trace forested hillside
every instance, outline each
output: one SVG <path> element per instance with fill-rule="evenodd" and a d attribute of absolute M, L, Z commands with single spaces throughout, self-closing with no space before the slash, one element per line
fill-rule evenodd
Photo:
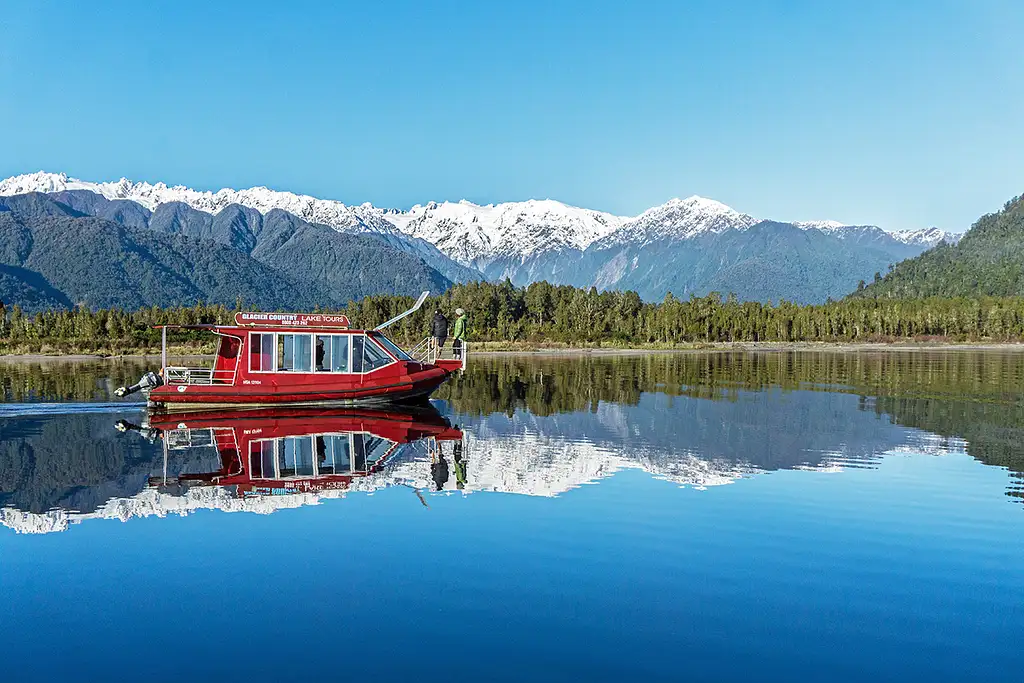
<path fill-rule="evenodd" d="M 51 195 L 31 193 L 0 198 L 0 301 L 31 311 L 79 305 L 95 308 L 190 305 L 199 301 L 232 306 L 239 298 L 258 308 L 285 309 L 339 306 L 372 293 L 413 294 L 423 290 L 444 291 L 451 283 L 421 260 L 366 236 L 342 234 L 328 227 L 308 223 L 279 209 L 264 215 L 235 206 L 213 217 L 181 204 L 165 204 L 152 217 L 133 203 L 98 199 L 89 209 L 122 222 L 87 214 Z M 66 198 L 80 205 L 83 197 L 68 192 Z"/>
<path fill-rule="evenodd" d="M 172 306 L 185 302 L 207 301 L 228 304 L 241 297 L 264 307 L 292 307 L 316 297 L 309 287 L 228 247 L 175 235 L 159 235 L 151 231 L 129 228 L 107 221 L 90 217 L 44 216 L 25 223 L 7 212 L 0 214 L 0 261 L 4 265 L 2 298 L 8 302 L 20 303 L 30 310 L 80 304 L 92 308 L 124 307 L 135 308 L 146 305 Z"/>
<path fill-rule="evenodd" d="M 982 216 L 956 245 L 941 244 L 917 257 L 898 263 L 891 272 L 854 294 L 855 297 L 900 298 L 934 297 L 1024 296 L 1024 195 L 1008 201 L 1001 211 Z"/>

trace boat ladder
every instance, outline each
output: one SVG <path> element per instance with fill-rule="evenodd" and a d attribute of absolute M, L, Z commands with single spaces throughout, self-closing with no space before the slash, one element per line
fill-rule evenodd
<path fill-rule="evenodd" d="M 464 341 L 461 347 L 461 353 L 457 356 L 454 346 L 451 342 L 447 342 L 443 347 L 438 348 L 433 337 L 428 337 L 422 341 L 408 352 L 413 359 L 421 363 L 434 364 L 439 360 L 461 360 L 462 370 L 466 369 L 468 350 L 468 345 Z"/>

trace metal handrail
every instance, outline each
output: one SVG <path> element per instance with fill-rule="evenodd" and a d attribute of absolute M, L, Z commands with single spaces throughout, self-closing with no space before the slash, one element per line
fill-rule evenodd
<path fill-rule="evenodd" d="M 204 368 L 170 367 L 165 367 L 164 380 L 167 384 L 182 384 L 191 385 L 234 384 L 235 370 Z"/>
<path fill-rule="evenodd" d="M 199 447 L 211 447 L 215 445 L 214 428 L 191 429 L 183 428 L 168 430 L 165 434 L 165 442 L 169 450 L 176 450 Z"/>
<path fill-rule="evenodd" d="M 407 353 L 418 362 L 425 363 L 433 363 L 436 359 L 436 351 L 433 342 L 433 338 L 428 337 L 422 341 Z"/>
<path fill-rule="evenodd" d="M 448 344 L 439 349 L 435 345 L 433 337 L 428 337 L 411 349 L 408 353 L 412 358 L 421 363 L 434 364 L 439 360 L 461 360 L 463 370 L 466 366 L 466 359 L 468 351 L 468 346 L 465 341 L 462 344 L 462 352 L 461 356 L 456 356 L 454 345 Z"/>

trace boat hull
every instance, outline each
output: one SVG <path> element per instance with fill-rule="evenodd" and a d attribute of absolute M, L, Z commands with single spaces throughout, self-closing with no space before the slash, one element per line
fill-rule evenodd
<path fill-rule="evenodd" d="M 375 377 L 368 375 L 360 380 L 325 382 L 319 377 L 314 381 L 303 382 L 299 376 L 288 382 L 274 381 L 258 384 L 246 383 L 231 385 L 193 385 L 173 384 L 158 386 L 147 395 L 152 410 L 185 411 L 201 408 L 329 406 L 343 406 L 422 402 L 450 376 L 449 370 L 438 367 L 428 367 L 406 374 Z"/>

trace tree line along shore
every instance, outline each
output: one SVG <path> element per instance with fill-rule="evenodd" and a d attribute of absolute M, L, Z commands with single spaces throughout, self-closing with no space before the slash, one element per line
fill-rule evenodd
<path fill-rule="evenodd" d="M 715 292 L 702 297 L 677 298 L 669 294 L 659 303 L 643 302 L 635 292 L 599 291 L 539 282 L 519 288 L 506 281 L 501 283 L 478 282 L 454 286 L 442 295 L 430 298 L 421 310 L 389 329 L 389 335 L 401 344 L 415 344 L 429 334 L 430 318 L 436 308 L 451 318 L 459 306 L 469 313 L 469 341 L 493 349 L 522 349 L 547 347 L 672 348 L 731 342 L 770 343 L 810 342 L 877 343 L 908 341 L 943 342 L 1012 342 L 1024 339 L 1024 297 L 849 298 L 817 305 L 798 305 L 784 300 L 776 303 L 742 302 Z M 233 307 L 203 304 L 166 308 L 149 307 L 136 310 L 76 308 L 39 311 L 29 316 L 16 306 L 0 308 L 0 354 L 99 354 L 122 355 L 158 352 L 161 336 L 155 325 L 232 324 L 234 312 L 247 309 L 241 300 Z M 346 314 L 356 328 L 370 328 L 411 307 L 413 297 L 378 294 L 350 302 L 345 308 L 323 309 Z M 200 331 L 177 330 L 168 336 L 173 351 L 181 353 L 201 353 L 213 350 L 210 336 Z"/>

